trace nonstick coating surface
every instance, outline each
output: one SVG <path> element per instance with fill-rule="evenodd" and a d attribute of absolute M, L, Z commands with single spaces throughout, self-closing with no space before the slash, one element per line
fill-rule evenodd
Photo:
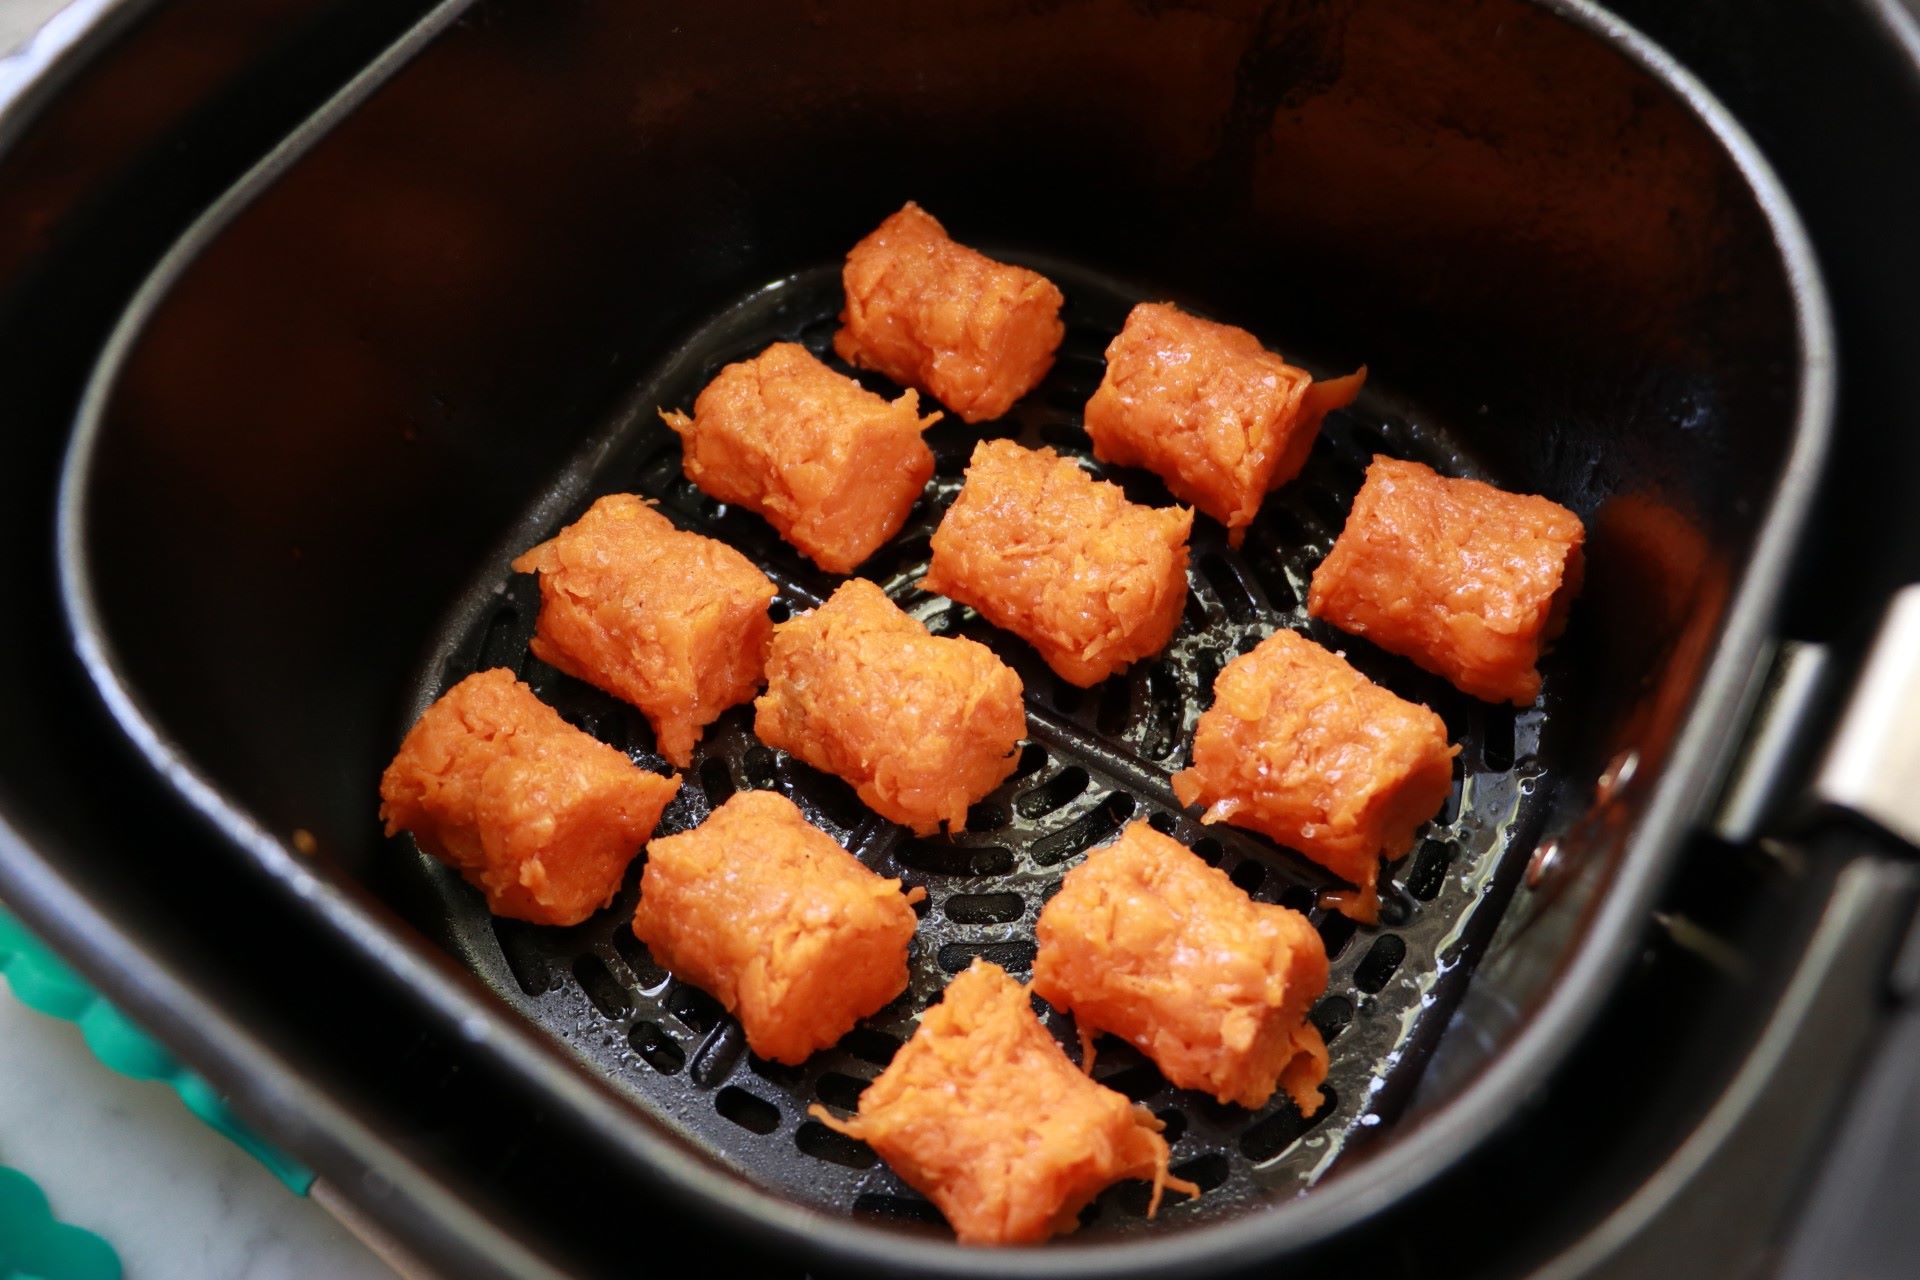
<path fill-rule="evenodd" d="M 979 954 L 1027 977 L 1038 909 L 1083 852 L 1139 817 L 1192 847 L 1259 900 L 1306 910 L 1326 940 L 1333 971 L 1314 1014 L 1333 1055 L 1325 1106 L 1304 1118 L 1282 1096 L 1252 1113 L 1171 1086 L 1128 1044 L 1103 1038 L 1095 1077 L 1150 1107 L 1166 1122 L 1175 1171 L 1206 1189 L 1196 1202 L 1169 1197 L 1157 1225 L 1216 1219 L 1263 1198 L 1293 1195 L 1319 1178 L 1352 1140 L 1389 1124 L 1403 1103 L 1482 950 L 1539 826 L 1546 773 L 1541 744 L 1555 732 L 1553 657 L 1541 703 L 1521 711 L 1477 703 L 1409 664 L 1305 617 L 1306 580 L 1335 537 L 1373 452 L 1423 460 L 1450 474 L 1482 474 L 1443 434 L 1409 419 L 1375 383 L 1351 410 L 1331 416 L 1302 477 L 1268 500 L 1241 551 L 1228 550 L 1220 527 L 1202 516 L 1194 526 L 1187 616 L 1163 656 L 1084 692 L 1056 679 L 1028 646 L 945 599 L 918 590 L 931 532 L 958 488 L 974 441 L 1003 436 L 1076 456 L 1143 503 L 1173 502 L 1155 476 L 1093 463 L 1079 415 L 1103 373 L 1103 351 L 1138 294 L 1057 262 L 1034 262 L 1065 289 L 1067 334 L 1050 377 L 1000 421 L 970 427 L 949 416 L 928 432 L 938 471 L 903 530 L 860 571 L 937 634 L 965 635 L 990 645 L 1024 680 L 1030 733 L 1016 776 L 973 807 L 964 836 L 921 839 L 867 811 L 847 786 L 755 741 L 750 706 L 735 708 L 709 729 L 658 834 L 687 830 L 739 788 L 777 788 L 876 871 L 927 889 L 906 993 L 835 1046 L 794 1069 L 756 1059 L 716 1001 L 659 968 L 629 931 L 644 853 L 612 906 L 574 929 L 543 928 L 490 918 L 478 893 L 403 841 L 394 842 L 443 900 L 451 945 L 504 998 L 621 1087 L 649 1115 L 752 1179 L 800 1202 L 913 1227 L 940 1219 L 864 1147 L 806 1118 L 810 1102 L 848 1110 L 952 976 Z M 1222 663 L 1282 626 L 1306 632 L 1397 693 L 1435 708 L 1461 744 L 1453 796 L 1410 855 L 1383 877 L 1382 923 L 1360 928 L 1315 901 L 1338 881 L 1307 860 L 1246 831 L 1202 825 L 1173 798 L 1167 777 L 1186 763 L 1192 728 Z M 537 583 L 504 567 L 511 555 L 570 521 L 596 496 L 624 490 L 655 498 L 676 524 L 721 538 L 756 560 L 777 584 L 776 618 L 817 605 L 837 582 L 803 560 L 754 515 L 713 502 L 681 476 L 678 440 L 657 424 L 656 407 L 686 407 L 721 366 L 790 339 L 827 358 L 841 300 L 838 268 L 826 265 L 765 287 L 713 318 L 636 390 L 614 426 L 538 504 L 450 619 L 414 691 L 406 720 L 470 671 L 509 666 L 574 724 L 666 773 L 639 711 L 528 656 Z M 1143 1228 L 1146 1184 L 1110 1188 L 1083 1217 L 1090 1234 Z M 1075 1044 L 1070 1018 L 1047 1010 L 1044 1019 L 1063 1044 Z"/>

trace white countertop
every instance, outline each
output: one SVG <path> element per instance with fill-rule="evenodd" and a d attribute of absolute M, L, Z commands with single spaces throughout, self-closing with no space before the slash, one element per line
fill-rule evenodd
<path fill-rule="evenodd" d="M 32 1177 L 49 1198 L 54 1216 L 104 1237 L 117 1250 L 129 1280 L 392 1280 L 392 1273 L 318 1206 L 290 1192 L 249 1157 L 195 1119 L 166 1085 L 118 1076 L 92 1057 L 76 1026 L 26 1009 L 0 983 L 0 1162 Z"/>

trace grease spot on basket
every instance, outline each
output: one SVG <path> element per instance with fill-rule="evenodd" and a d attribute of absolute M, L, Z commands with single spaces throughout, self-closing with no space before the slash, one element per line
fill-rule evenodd
<path fill-rule="evenodd" d="M 695 1032 L 707 1032 L 726 1014 L 722 1005 L 709 994 L 683 982 L 676 982 L 669 991 L 666 1001 L 668 1011 L 678 1020 Z"/>
<path fill-rule="evenodd" d="M 985 943 L 953 942 L 942 945 L 937 952 L 937 962 L 942 970 L 954 975 L 967 968 L 976 957 L 985 959 L 1016 975 L 1028 972 L 1031 968 L 1037 949 L 1035 943 L 1028 941 L 1007 941 Z"/>
<path fill-rule="evenodd" d="M 983 801 L 972 806 L 968 809 L 965 821 L 966 832 L 972 834 L 983 834 L 998 830 L 1006 826 L 1011 820 L 1011 815 L 1006 805 L 996 801 Z"/>
<path fill-rule="evenodd" d="M 643 991 L 653 992 L 669 979 L 669 973 L 654 960 L 645 944 L 640 941 L 624 922 L 613 930 L 612 941 L 615 951 L 626 965 Z"/>
<path fill-rule="evenodd" d="M 1030 819 L 1042 817 L 1059 809 L 1086 790 L 1091 780 L 1086 770 L 1076 765 L 1061 770 L 1037 786 L 1014 797 L 1014 808 L 1020 816 Z"/>
<path fill-rule="evenodd" d="M 1190 634 L 1196 634 L 1204 631 L 1209 627 L 1210 623 L 1205 603 L 1200 594 L 1190 588 L 1183 611 L 1183 628 Z"/>
<path fill-rule="evenodd" d="M 1155 664 L 1146 670 L 1146 703 L 1140 735 L 1140 749 L 1148 759 L 1163 760 L 1179 746 L 1179 731 L 1183 718 L 1185 701 L 1176 678 L 1161 665 Z"/>
<path fill-rule="evenodd" d="M 1280 552 L 1263 540 L 1256 544 L 1250 544 L 1248 548 L 1248 568 L 1255 582 L 1261 587 L 1273 609 L 1279 613 L 1290 614 L 1299 611 L 1299 599 Z"/>
<path fill-rule="evenodd" d="M 1445 882 L 1448 867 L 1454 854 L 1454 848 L 1450 842 L 1438 840 L 1426 840 L 1409 864 L 1404 881 L 1404 888 L 1412 897 L 1422 902 L 1431 901 L 1438 893 Z"/>
<path fill-rule="evenodd" d="M 1355 1012 L 1353 1002 L 1345 996 L 1331 995 L 1320 999 L 1308 1017 L 1330 1045 L 1351 1022 Z"/>
<path fill-rule="evenodd" d="M 1200 568 L 1203 577 L 1221 604 L 1230 621 L 1237 625 L 1244 625 L 1253 621 L 1257 615 L 1257 605 L 1235 566 L 1222 555 L 1215 554 L 1202 557 Z"/>
<path fill-rule="evenodd" d="M 600 958 L 587 952 L 576 958 L 572 967 L 573 975 L 596 1009 L 607 1019 L 623 1019 L 631 1012 L 632 1006 L 626 990 Z"/>
<path fill-rule="evenodd" d="M 698 771 L 701 785 L 711 807 L 717 808 L 726 803 L 735 793 L 735 786 L 731 771 L 725 759 L 718 757 L 709 757 L 701 763 Z"/>
<path fill-rule="evenodd" d="M 981 877 L 1003 875 L 1012 870 L 1016 862 L 1012 850 L 998 845 L 972 846 L 958 844 L 939 838 L 911 840 L 902 846 L 897 856 L 903 866 L 932 875 Z"/>
<path fill-rule="evenodd" d="M 1461 815 L 1464 793 L 1463 756 L 1456 756 L 1453 763 L 1453 778 L 1449 794 L 1440 813 L 1434 820 L 1436 824 L 1444 826 L 1453 824 Z"/>
<path fill-rule="evenodd" d="M 1406 941 L 1396 934 L 1384 934 L 1376 940 L 1355 970 L 1354 982 L 1359 989 L 1370 994 L 1379 993 L 1386 985 L 1407 953 Z"/>
<path fill-rule="evenodd" d="M 746 1050 L 746 1039 L 743 1031 L 736 1021 L 728 1018 L 713 1030 L 696 1052 L 689 1074 L 694 1083 L 704 1088 L 711 1087 L 730 1075 Z"/>
<path fill-rule="evenodd" d="M 779 785 L 777 759 L 772 751 L 762 745 L 754 744 L 745 752 L 742 761 L 742 769 L 747 786 L 752 789 L 767 790 L 777 789 Z"/>
<path fill-rule="evenodd" d="M 685 1052 L 658 1024 L 643 1020 L 631 1028 L 628 1034 L 628 1043 L 647 1064 L 662 1075 L 672 1075 L 678 1072 L 685 1063 Z"/>
<path fill-rule="evenodd" d="M 1097 686 L 1100 695 L 1095 725 L 1101 733 L 1116 738 L 1125 731 L 1130 721 L 1133 704 L 1132 678 L 1124 674 L 1111 677 Z"/>
<path fill-rule="evenodd" d="M 1336 1101 L 1333 1091 L 1322 1086 L 1323 1102 L 1312 1116 L 1302 1116 L 1291 1102 L 1282 1097 L 1273 1111 L 1245 1128 L 1240 1135 L 1238 1145 L 1242 1155 L 1256 1163 L 1263 1163 L 1279 1156 L 1303 1136 L 1323 1117 L 1331 1112 Z"/>
<path fill-rule="evenodd" d="M 1036 840 L 1030 848 L 1030 856 L 1035 865 L 1044 867 L 1055 865 L 1093 846 L 1119 830 L 1133 812 L 1134 801 L 1131 795 L 1121 790 L 1110 793 L 1092 810 L 1065 828 Z"/>
<path fill-rule="evenodd" d="M 1016 780 L 1028 777 L 1045 767 L 1048 761 L 1048 753 L 1042 745 L 1036 742 L 1028 742 L 1022 748 L 1018 763 L 1011 777 Z"/>
<path fill-rule="evenodd" d="M 1017 921 L 1024 915 L 1025 903 L 1021 895 L 1013 891 L 977 894 L 955 894 L 944 902 L 944 913 L 950 919 L 961 924 L 996 924 Z"/>

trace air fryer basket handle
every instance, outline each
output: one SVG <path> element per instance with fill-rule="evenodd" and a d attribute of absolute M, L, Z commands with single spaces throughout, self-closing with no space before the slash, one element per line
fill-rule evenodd
<path fill-rule="evenodd" d="M 1813 796 L 1819 803 L 1866 819 L 1913 847 L 1920 847 L 1920 583 L 1895 593 L 1813 781 Z"/>

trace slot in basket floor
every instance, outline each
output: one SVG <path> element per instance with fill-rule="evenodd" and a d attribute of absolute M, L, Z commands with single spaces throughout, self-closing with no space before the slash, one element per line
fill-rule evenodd
<path fill-rule="evenodd" d="M 1305 617 L 1306 580 L 1331 545 L 1374 452 L 1423 460 L 1452 475 L 1482 471 L 1373 384 L 1352 409 L 1331 416 L 1301 478 L 1270 497 L 1239 551 L 1204 516 L 1195 520 L 1187 616 L 1164 654 L 1084 692 L 1055 678 L 1029 647 L 962 607 L 918 589 L 932 530 L 955 493 L 974 442 L 1003 436 L 1073 455 L 1142 503 L 1173 502 L 1155 476 L 1094 463 L 1079 415 L 1103 374 L 1103 351 L 1139 294 L 1061 262 L 1030 260 L 1064 288 L 1067 333 L 1050 377 L 1002 420 L 970 427 L 949 416 L 928 431 L 937 473 L 903 530 L 860 571 L 937 634 L 969 636 L 992 647 L 1024 680 L 1030 732 L 1015 776 L 972 808 L 964 835 L 921 839 L 867 811 L 847 786 L 755 741 L 751 705 L 733 709 L 709 729 L 658 834 L 686 830 L 740 788 L 777 788 L 876 871 L 926 889 L 907 992 L 836 1045 L 796 1069 L 755 1059 L 718 1003 L 658 967 L 629 930 L 644 853 L 612 906 L 576 928 L 543 928 L 490 918 L 479 895 L 402 838 L 395 842 L 444 908 L 443 932 L 462 959 L 512 1005 L 625 1091 L 641 1110 L 761 1185 L 819 1208 L 935 1230 L 941 1219 L 863 1146 L 806 1118 L 810 1102 L 849 1111 L 950 978 L 979 954 L 1027 977 L 1038 910 L 1082 852 L 1141 817 L 1193 848 L 1256 898 L 1306 911 L 1324 937 L 1332 964 L 1329 988 L 1313 1012 L 1333 1058 L 1322 1109 L 1302 1117 L 1283 1096 L 1252 1112 L 1171 1087 L 1136 1050 L 1103 1038 L 1095 1078 L 1153 1109 L 1166 1123 L 1176 1173 L 1204 1187 L 1197 1201 L 1168 1196 L 1155 1227 L 1214 1219 L 1253 1203 L 1296 1194 L 1322 1176 L 1353 1139 L 1381 1131 L 1404 1106 L 1529 855 L 1543 814 L 1557 662 L 1549 655 L 1543 700 L 1527 710 L 1478 703 L 1404 661 Z M 1251 833 L 1198 823 L 1169 789 L 1221 664 L 1283 626 L 1306 632 L 1397 693 L 1435 708 L 1461 745 L 1452 796 L 1410 855 L 1383 873 L 1381 923 L 1361 928 L 1317 902 L 1338 881 L 1304 858 Z M 678 440 L 657 422 L 656 407 L 687 407 L 722 365 L 791 339 L 829 360 L 841 296 L 837 266 L 813 269 L 757 290 L 710 320 L 660 366 L 528 514 L 449 616 L 394 734 L 445 688 L 476 669 L 509 666 L 572 723 L 665 773 L 641 713 L 527 654 L 538 603 L 535 582 L 505 564 L 609 492 L 639 492 L 681 526 L 724 539 L 760 564 L 778 586 L 777 618 L 818 604 L 839 580 L 812 567 L 752 514 L 714 502 L 681 477 Z M 1082 1215 L 1087 1235 L 1146 1228 L 1146 1183 L 1112 1187 Z M 1035 1004 L 1063 1045 L 1075 1045 L 1070 1019 Z"/>

